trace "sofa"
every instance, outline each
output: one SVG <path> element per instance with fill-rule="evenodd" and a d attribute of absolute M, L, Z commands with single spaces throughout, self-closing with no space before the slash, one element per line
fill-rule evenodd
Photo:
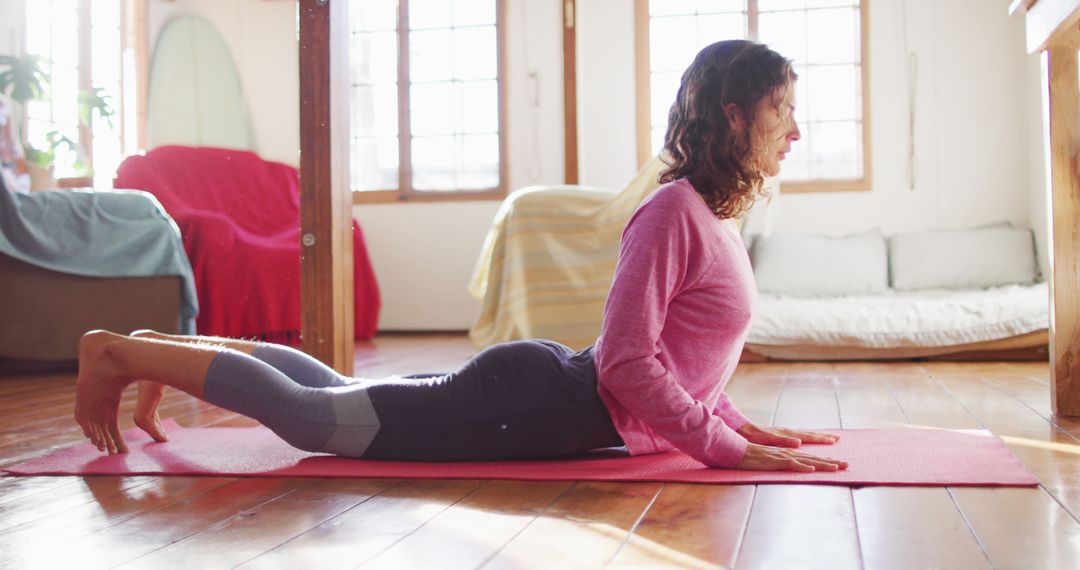
<path fill-rule="evenodd" d="M 71 369 L 77 356 L 78 339 L 87 329 L 102 328 L 124 332 L 139 328 L 154 328 L 168 332 L 193 334 L 198 310 L 193 276 L 176 225 L 152 196 L 143 192 L 76 190 L 43 190 L 20 195 L 9 191 L 0 176 L 0 295 L 0 370 L 7 372 Z"/>
<path fill-rule="evenodd" d="M 194 273 L 200 310 L 196 325 L 200 335 L 255 339 L 286 344 L 299 344 L 301 331 L 299 178 L 296 167 L 263 159 L 252 152 L 219 148 L 167 145 L 154 148 L 143 155 L 130 156 L 121 163 L 113 183 L 116 188 L 145 190 L 155 196 L 177 223 Z M 375 334 L 380 306 L 379 290 L 360 227 L 354 219 L 352 230 L 353 241 L 354 309 L 355 339 L 367 339 Z"/>
<path fill-rule="evenodd" d="M 769 358 L 799 360 L 842 360 L 982 356 L 988 358 L 1046 359 L 1050 307 L 1047 285 L 1039 276 L 1032 231 L 1002 223 L 973 228 L 908 232 L 887 236 L 877 230 L 842 236 L 781 233 L 747 239 L 759 295 L 746 346 L 749 352 Z"/>

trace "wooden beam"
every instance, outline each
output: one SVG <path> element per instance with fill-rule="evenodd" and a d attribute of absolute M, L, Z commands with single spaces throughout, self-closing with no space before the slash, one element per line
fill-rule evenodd
<path fill-rule="evenodd" d="M 123 108 L 134 107 L 135 135 L 134 141 L 128 139 L 129 128 L 126 122 L 131 115 L 126 112 L 120 114 L 121 133 L 124 154 L 132 154 L 136 151 L 147 150 L 148 99 L 149 89 L 150 55 L 151 49 L 148 10 L 148 0 L 123 0 L 123 18 L 124 26 L 122 48 L 126 51 L 130 49 L 134 57 L 134 67 L 130 71 L 134 74 L 129 76 L 127 67 L 121 66 L 122 80 L 125 86 L 120 96 Z M 133 99 L 128 97 L 128 83 L 134 83 Z"/>
<path fill-rule="evenodd" d="M 301 267 L 302 349 L 343 374 L 351 375 L 354 347 L 351 203 L 348 187 L 347 145 L 349 124 L 347 99 L 336 92 L 347 86 L 347 3 L 343 0 L 299 0 L 299 37 L 300 107 Z"/>
<path fill-rule="evenodd" d="M 1065 416 L 1080 416 L 1080 245 L 1077 230 L 1080 219 L 1080 184 L 1077 162 L 1080 150 L 1080 91 L 1078 87 L 1077 49 L 1074 45 L 1055 44 L 1048 50 L 1050 142 L 1052 196 L 1050 202 L 1051 211 L 1050 328 L 1051 401 L 1054 413 Z"/>
<path fill-rule="evenodd" d="M 1026 13 L 1035 2 L 1037 0 L 1012 0 L 1009 7 L 1009 12 L 1010 16 L 1020 14 Z"/>
<path fill-rule="evenodd" d="M 635 0 L 635 76 L 636 110 L 637 168 L 643 168 L 651 159 L 653 154 L 651 147 L 652 131 L 651 124 L 651 90 L 649 45 L 650 27 L 648 0 Z"/>
<path fill-rule="evenodd" d="M 1026 28 L 1026 44 L 1029 53 L 1034 53 L 1047 48 L 1053 39 L 1066 33 L 1080 22 L 1080 0 L 1032 0 L 1031 2 L 1023 1 L 1026 8 L 1025 22 Z M 1018 13 L 1017 9 L 1010 13 Z"/>
<path fill-rule="evenodd" d="M 565 179 L 565 184 L 578 184 L 579 177 L 577 127 L 576 47 L 576 0 L 563 0 L 563 21 L 564 105 L 564 141 L 565 157 L 564 161 Z"/>

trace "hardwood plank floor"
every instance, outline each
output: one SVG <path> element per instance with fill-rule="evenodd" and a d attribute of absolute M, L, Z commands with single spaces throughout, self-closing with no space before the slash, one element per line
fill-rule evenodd
<path fill-rule="evenodd" d="M 1037 489 L 848 487 L 800 485 L 722 486 L 651 483 L 270 479 L 203 477 L 0 477 L 0 568 L 81 567 L 318 568 L 544 568 L 612 566 L 702 568 L 1078 568 L 1080 559 L 1080 421 L 1050 414 L 1047 363 L 766 363 L 741 365 L 728 391 L 735 404 L 755 423 L 816 428 L 893 428 L 910 426 L 990 430 L 1001 437 L 1042 483 Z M 82 440 L 71 418 L 73 374 L 0 377 L 0 467 Z M 370 377 L 453 370 L 475 352 L 463 334 L 385 335 L 356 347 L 356 374 Z M 170 391 L 161 410 L 184 426 L 250 425 L 252 421 Z M 131 428 L 132 392 L 123 401 L 123 428 Z"/>

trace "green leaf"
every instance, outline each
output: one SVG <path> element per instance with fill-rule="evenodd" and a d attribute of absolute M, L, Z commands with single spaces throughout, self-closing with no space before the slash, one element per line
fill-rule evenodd
<path fill-rule="evenodd" d="M 99 119 L 103 120 L 108 124 L 110 128 L 114 127 L 113 121 L 114 111 L 111 104 L 112 97 L 104 94 L 104 88 L 96 87 L 90 90 L 80 90 L 78 97 L 79 101 L 80 119 L 83 125 L 87 126 L 91 126 L 92 115 L 96 113 Z"/>
<path fill-rule="evenodd" d="M 50 82 L 50 73 L 43 68 L 43 59 L 36 55 L 31 54 L 21 57 L 6 55 L 0 56 L 0 68 L 7 68 L 0 73 L 0 93 L 8 94 L 13 100 L 22 104 L 29 100 L 39 98 L 46 92 L 46 88 Z"/>

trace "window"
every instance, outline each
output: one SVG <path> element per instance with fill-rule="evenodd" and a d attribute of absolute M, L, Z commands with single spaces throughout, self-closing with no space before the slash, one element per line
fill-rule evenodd
<path fill-rule="evenodd" d="M 354 0 L 350 5 L 350 54 L 352 105 L 351 161 L 352 185 L 356 202 L 503 196 L 506 178 L 502 41 L 503 0 Z"/>
<path fill-rule="evenodd" d="M 721 39 L 748 38 L 763 42 L 792 60 L 798 77 L 796 116 L 803 136 L 785 162 L 781 176 L 784 192 L 869 190 L 869 124 L 866 116 L 868 79 L 865 67 L 867 48 L 866 35 L 866 0 L 638 0 L 638 133 L 639 163 L 661 151 L 668 111 L 678 89 L 681 73 L 701 48 Z"/>
<path fill-rule="evenodd" d="M 44 70 L 51 76 L 44 100 L 30 101 L 27 107 L 27 140 L 35 149 L 44 150 L 54 147 L 56 155 L 53 163 L 54 175 L 59 178 L 93 176 L 95 185 L 110 187 L 115 171 L 125 154 L 135 149 L 125 147 L 126 141 L 134 145 L 133 137 L 124 137 L 123 128 L 134 131 L 134 119 L 122 104 L 125 87 L 131 88 L 133 59 L 128 52 L 128 66 L 122 64 L 125 51 L 123 30 L 124 0 L 95 0 L 91 11 L 90 0 L 36 0 L 26 3 L 25 52 L 40 56 Z M 91 110 L 95 103 L 107 106 L 104 113 Z"/>

